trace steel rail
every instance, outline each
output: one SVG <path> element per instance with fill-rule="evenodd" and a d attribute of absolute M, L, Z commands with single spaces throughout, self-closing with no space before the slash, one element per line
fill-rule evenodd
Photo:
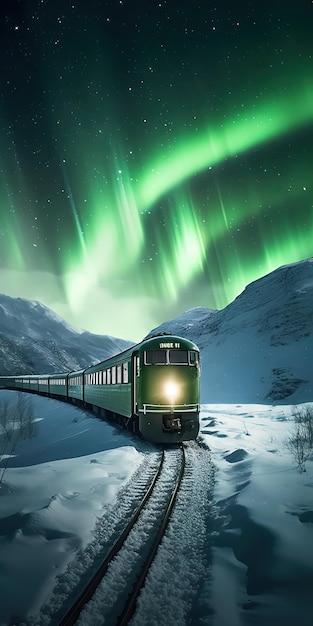
<path fill-rule="evenodd" d="M 163 449 L 161 460 L 158 468 L 145 494 L 133 514 L 130 520 L 97 570 L 88 583 L 59 623 L 59 626 L 73 626 L 77 620 L 82 610 L 89 601 L 106 573 L 110 563 L 118 553 L 133 527 L 151 495 L 162 469 L 164 461 L 164 451 Z"/>
<path fill-rule="evenodd" d="M 143 588 L 147 574 L 154 559 L 158 548 L 161 542 L 168 524 L 176 499 L 184 473 L 185 467 L 185 452 L 183 446 L 180 446 L 182 453 L 182 461 L 181 466 L 175 485 L 168 503 L 166 509 L 163 519 L 148 556 L 143 566 L 139 576 L 126 603 L 122 612 L 117 621 L 117 626 L 126 626 L 135 612 L 137 599 L 142 588 Z"/>

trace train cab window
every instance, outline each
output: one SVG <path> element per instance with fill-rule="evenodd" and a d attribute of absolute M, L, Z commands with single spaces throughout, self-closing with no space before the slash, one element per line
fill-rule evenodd
<path fill-rule="evenodd" d="M 188 364 L 188 354 L 187 350 L 171 350 L 170 348 L 169 353 L 169 363 L 174 364 Z"/>
<path fill-rule="evenodd" d="M 156 349 L 158 350 L 147 350 L 145 353 L 145 364 L 150 365 L 162 365 L 166 364 L 166 350 L 160 349 Z"/>
<path fill-rule="evenodd" d="M 190 351 L 189 354 L 189 359 L 190 365 L 196 365 L 198 362 L 198 356 L 197 352 L 193 351 Z"/>
<path fill-rule="evenodd" d="M 128 363 L 123 363 L 123 383 L 128 383 Z"/>

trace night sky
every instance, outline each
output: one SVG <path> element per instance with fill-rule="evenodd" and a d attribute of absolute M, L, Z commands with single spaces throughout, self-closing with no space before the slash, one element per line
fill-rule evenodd
<path fill-rule="evenodd" d="M 313 255 L 313 1 L 180 0 L 1 0 L 0 17 L 0 293 L 41 301 L 73 324 L 91 331 L 138 341 L 155 325 L 195 306 L 219 309 L 231 302 L 249 283 L 284 264 L 302 260 Z"/>

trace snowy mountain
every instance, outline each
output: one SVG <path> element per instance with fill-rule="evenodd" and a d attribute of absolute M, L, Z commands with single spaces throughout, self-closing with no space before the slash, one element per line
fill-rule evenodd
<path fill-rule="evenodd" d="M 148 336 L 161 332 L 173 333 L 191 339 L 201 348 L 202 373 L 201 380 L 201 403 L 236 403 L 247 402 L 294 403 L 312 401 L 313 394 L 313 258 L 307 260 L 281 267 L 249 285 L 235 300 L 222 310 L 214 311 L 203 308 L 192 309 L 152 330 Z"/>
<path fill-rule="evenodd" d="M 10 375 L 28 373 L 47 373 L 77 370 L 91 364 L 105 359 L 129 347 L 132 343 L 128 341 L 107 336 L 98 335 L 76 328 L 68 323 L 50 309 L 38 302 L 19 298 L 16 299 L 0 294 L 0 375 Z"/>

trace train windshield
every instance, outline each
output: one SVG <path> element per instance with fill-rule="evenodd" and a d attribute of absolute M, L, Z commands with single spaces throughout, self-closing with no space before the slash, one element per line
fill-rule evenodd
<path fill-rule="evenodd" d="M 187 350 L 171 350 L 170 348 L 169 353 L 169 363 L 174 364 L 188 364 L 188 354 Z"/>
<path fill-rule="evenodd" d="M 188 365 L 188 350 L 179 350 L 175 349 L 171 350 L 155 349 L 157 350 L 147 350 L 145 353 L 145 364 L 150 365 L 158 365 L 173 364 Z"/>
<path fill-rule="evenodd" d="M 146 356 L 145 363 L 150 365 L 161 364 L 166 364 L 166 350 L 158 349 L 160 350 L 147 350 L 145 356 Z"/>

